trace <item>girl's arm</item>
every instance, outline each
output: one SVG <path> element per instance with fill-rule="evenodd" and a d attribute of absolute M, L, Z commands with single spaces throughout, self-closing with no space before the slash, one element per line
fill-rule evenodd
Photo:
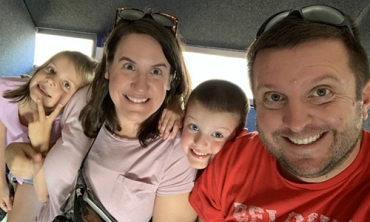
<path fill-rule="evenodd" d="M 37 101 L 38 108 L 38 112 L 33 112 L 33 121 L 28 123 L 29 136 L 32 146 L 36 151 L 42 153 L 45 157 L 49 150 L 50 144 L 50 138 L 52 126 L 55 119 L 59 114 L 64 105 L 58 104 L 52 113 L 46 117 L 43 105 L 39 98 Z M 34 187 L 35 188 L 37 197 L 40 202 L 46 202 L 48 199 L 48 192 L 46 182 L 44 176 L 44 172 L 42 167 L 39 172 L 33 177 Z"/>
<path fill-rule="evenodd" d="M 12 209 L 12 201 L 10 198 L 9 193 L 9 189 L 8 184 L 6 178 L 6 169 L 5 158 L 6 138 L 6 128 L 4 124 L 0 121 L 0 202 L 0 207 L 6 212 L 7 212 Z"/>

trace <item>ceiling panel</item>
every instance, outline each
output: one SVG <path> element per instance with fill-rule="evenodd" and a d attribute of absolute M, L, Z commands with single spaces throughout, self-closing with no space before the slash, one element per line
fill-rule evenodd
<path fill-rule="evenodd" d="M 201 0 L 128 0 L 124 1 L 120 0 L 64 0 L 60 1 L 54 0 L 24 0 L 34 21 L 36 27 L 43 27 L 74 31 L 91 32 L 103 36 L 110 30 L 113 24 L 115 15 L 115 10 L 119 7 L 132 7 L 142 9 L 149 7 L 158 12 L 164 12 L 175 15 L 179 18 L 179 30 L 188 45 L 215 48 L 243 51 L 254 40 L 255 34 L 261 24 L 271 15 L 279 11 L 299 6 L 315 4 L 325 4 L 337 7 L 355 19 L 358 18 L 362 39 L 368 41 L 370 33 L 369 27 L 370 21 L 369 10 L 370 0 L 357 0 L 353 1 L 345 0 L 299 0 L 295 1 L 257 0 Z M 370 44 L 366 41 L 365 46 L 369 53 L 370 48 Z"/>

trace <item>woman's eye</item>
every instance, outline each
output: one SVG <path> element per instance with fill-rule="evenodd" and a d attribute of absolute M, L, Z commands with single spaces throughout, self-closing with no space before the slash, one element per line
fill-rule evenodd
<path fill-rule="evenodd" d="M 319 88 L 321 89 L 317 89 L 314 93 L 313 95 L 315 96 L 322 97 L 323 97 L 327 95 L 332 91 L 326 88 Z"/>
<path fill-rule="evenodd" d="M 198 131 L 199 130 L 197 126 L 194 124 L 190 124 L 189 127 L 191 130 Z"/>
<path fill-rule="evenodd" d="M 68 82 L 63 82 L 63 86 L 68 89 L 70 89 L 71 86 L 70 85 Z"/>
<path fill-rule="evenodd" d="M 160 75 L 162 73 L 161 70 L 157 69 L 155 69 L 150 72 L 155 75 Z"/>
<path fill-rule="evenodd" d="M 134 66 L 130 64 L 126 64 L 125 63 L 124 68 L 130 70 L 135 70 Z"/>
<path fill-rule="evenodd" d="M 217 132 L 213 134 L 214 137 L 219 138 L 223 138 L 223 135 L 221 133 Z"/>

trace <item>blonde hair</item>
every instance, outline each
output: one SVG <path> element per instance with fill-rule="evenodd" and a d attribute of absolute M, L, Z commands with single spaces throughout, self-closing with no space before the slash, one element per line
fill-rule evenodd
<path fill-rule="evenodd" d="M 94 78 L 95 74 L 95 69 L 97 65 L 96 61 L 80 52 L 74 51 L 61 51 L 50 58 L 35 70 L 34 75 L 37 75 L 38 72 L 48 66 L 48 64 L 57 59 L 63 57 L 67 58 L 73 63 L 76 70 L 77 74 L 81 79 L 81 83 L 82 84 L 78 85 L 78 90 L 79 89 L 91 83 Z M 13 90 L 7 91 L 3 94 L 3 98 L 11 99 L 11 102 L 17 103 L 23 100 L 30 101 L 30 95 L 29 87 L 32 76 L 29 81 L 26 83 Z"/>

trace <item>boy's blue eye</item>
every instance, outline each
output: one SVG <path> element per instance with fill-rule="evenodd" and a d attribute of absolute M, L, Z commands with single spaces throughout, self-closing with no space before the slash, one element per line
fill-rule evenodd
<path fill-rule="evenodd" d="M 189 124 L 189 128 L 192 130 L 197 131 L 199 130 L 197 126 L 194 124 Z"/>
<path fill-rule="evenodd" d="M 219 138 L 223 138 L 223 135 L 221 133 L 217 132 L 213 134 L 214 137 Z"/>

